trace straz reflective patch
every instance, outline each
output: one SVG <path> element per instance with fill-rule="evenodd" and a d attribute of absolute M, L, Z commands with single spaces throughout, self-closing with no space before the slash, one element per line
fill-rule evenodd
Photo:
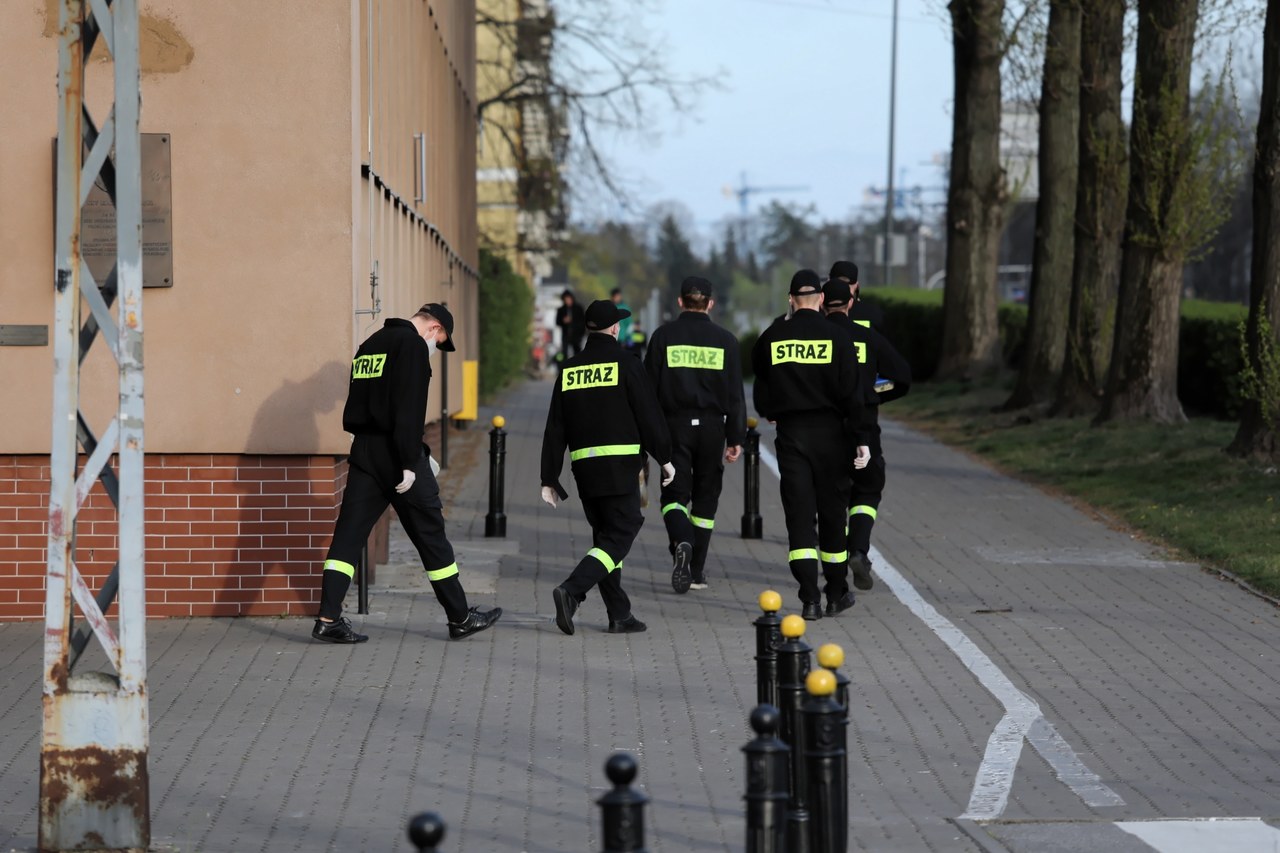
<path fill-rule="evenodd" d="M 857 357 L 858 364 L 865 364 L 867 361 L 867 346 L 865 342 L 858 341 L 854 341 Z"/>
<path fill-rule="evenodd" d="M 382 375 L 386 359 L 386 354 L 359 355 L 353 360 L 352 379 L 365 379 L 376 378 Z"/>
<path fill-rule="evenodd" d="M 795 363 L 813 364 L 832 363 L 832 342 L 819 340 L 788 340 L 773 342 L 771 353 L 773 365 L 790 362 Z"/>
<path fill-rule="evenodd" d="M 724 352 L 723 348 L 685 345 L 667 347 L 667 366 L 671 368 L 697 368 L 717 370 L 724 370 Z"/>
<path fill-rule="evenodd" d="M 618 385 L 618 362 L 578 366 L 563 370 L 561 387 L 562 391 L 576 390 Z"/>

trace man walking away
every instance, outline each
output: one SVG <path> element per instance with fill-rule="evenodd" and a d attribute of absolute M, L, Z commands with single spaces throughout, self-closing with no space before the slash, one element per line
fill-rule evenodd
<path fill-rule="evenodd" d="M 348 399 L 343 412 L 343 429 L 354 434 L 345 491 L 323 572 L 320 612 L 312 632 L 314 640 L 342 644 L 365 642 L 369 637 L 355 632 L 340 610 L 362 550 L 374 525 L 391 504 L 420 556 L 435 595 L 447 614 L 450 639 L 460 639 L 489 627 L 502 615 L 501 607 L 485 611 L 468 605 L 451 544 L 445 534 L 439 488 L 423 438 L 431 370 L 430 357 L 437 350 L 453 352 L 453 318 L 446 306 L 428 302 L 410 320 L 391 318 L 362 344 L 353 360 Z"/>
<path fill-rule="evenodd" d="M 674 477 L 669 438 L 659 406 L 641 361 L 622 350 L 616 339 L 623 314 L 610 300 L 597 300 L 586 309 L 585 321 L 589 334 L 582 354 L 565 362 L 553 388 L 543 440 L 541 464 L 541 498 L 553 508 L 568 495 L 559 481 L 566 449 L 570 454 L 572 471 L 592 534 L 592 546 L 563 584 L 553 590 L 557 625 L 566 635 L 575 633 L 573 616 L 591 588 L 598 585 L 608 615 L 608 633 L 634 633 L 646 630 L 646 625 L 633 615 L 630 601 L 621 584 L 621 566 L 643 523 L 637 479 L 645 450 L 664 468 L 663 487 Z"/>
<path fill-rule="evenodd" d="M 848 315 L 853 322 L 864 327 L 873 329 L 882 335 L 887 335 L 883 312 L 879 306 L 865 301 L 860 298 L 859 270 L 856 263 L 842 260 L 834 262 L 831 268 L 829 278 L 843 282 L 849 286 L 852 296 L 852 300 Z"/>
<path fill-rule="evenodd" d="M 576 301 L 573 292 L 567 289 L 561 293 L 562 305 L 557 309 L 556 318 L 556 324 L 561 334 L 560 362 L 578 354 L 581 350 L 581 343 L 585 330 L 583 309 Z"/>
<path fill-rule="evenodd" d="M 672 588 L 678 593 L 707 588 L 705 564 L 722 486 L 724 463 L 738 460 L 745 437 L 745 406 L 737 337 L 710 320 L 709 311 L 715 304 L 711 282 L 702 277 L 688 277 L 681 283 L 678 318 L 654 331 L 644 362 L 666 417 L 671 438 L 675 480 L 661 491 L 662 514 L 673 552 Z"/>

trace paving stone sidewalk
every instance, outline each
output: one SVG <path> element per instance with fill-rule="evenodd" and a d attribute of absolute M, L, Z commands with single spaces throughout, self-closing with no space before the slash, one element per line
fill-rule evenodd
<path fill-rule="evenodd" d="M 450 531 L 472 602 L 505 607 L 495 629 L 460 642 L 448 642 L 444 619 L 403 536 L 393 537 L 390 565 L 379 567 L 368 616 L 351 616 L 373 639 L 355 648 L 313 644 L 303 619 L 187 619 L 149 624 L 153 847 L 179 851 L 409 850 L 403 829 L 410 814 L 432 808 L 448 821 L 445 851 L 588 851 L 602 848 L 596 800 L 607 787 L 602 764 L 618 748 L 635 753 L 648 805 L 649 851 L 734 851 L 743 849 L 743 746 L 755 697 L 752 623 L 760 590 L 778 588 L 791 612 L 799 608 L 789 571 L 776 479 L 762 471 L 763 540 L 739 539 L 743 467 L 728 467 L 706 590 L 674 595 L 656 494 L 623 577 L 647 634 L 608 636 L 603 606 L 594 594 L 577 613 L 578 633 L 567 638 L 554 627 L 551 593 L 591 542 L 576 498 L 553 510 L 538 501 L 539 446 L 551 384 L 531 381 L 503 395 L 474 429 L 450 435 L 450 465 L 442 475 Z M 1277 816 L 1280 657 L 1274 606 L 1199 567 L 1172 562 L 1125 532 L 906 429 L 890 424 L 885 435 L 891 481 L 874 538 L 886 564 L 880 582 L 847 614 L 809 624 L 808 641 L 842 643 L 854 689 L 850 750 L 851 849 L 878 851 L 1161 850 L 1124 829 L 1117 821 Z M 0 669 L 9 688 L 0 704 L 0 850 L 35 847 L 40 717 L 40 625 L 0 624 Z M 508 419 L 508 536 L 483 538 L 487 500 L 487 419 L 498 412 Z M 992 738 L 1020 720 L 982 659 L 1043 714 L 1028 741 Z M 976 784 L 1004 752 L 1006 800 L 969 820 Z M 1092 806 L 1059 770 L 1068 752 L 1120 802 Z M 890 567 L 938 618 L 923 618 L 887 580 Z M 969 644 L 957 655 L 943 621 Z"/>

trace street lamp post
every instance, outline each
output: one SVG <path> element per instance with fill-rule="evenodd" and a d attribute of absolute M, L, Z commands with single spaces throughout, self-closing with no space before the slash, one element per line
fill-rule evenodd
<path fill-rule="evenodd" d="M 896 92 L 896 57 L 898 22 L 898 0 L 893 0 L 890 75 L 888 160 L 887 191 L 886 195 L 885 232 L 882 261 L 882 277 L 881 286 L 888 285 L 893 229 L 893 216 L 895 199 L 894 173 Z"/>

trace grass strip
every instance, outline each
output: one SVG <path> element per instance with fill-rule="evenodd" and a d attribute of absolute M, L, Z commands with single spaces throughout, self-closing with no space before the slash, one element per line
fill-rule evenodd
<path fill-rule="evenodd" d="M 905 422 L 947 444 L 974 453 L 1006 473 L 1056 489 L 1120 521 L 1180 557 L 1228 571 L 1267 594 L 1280 597 L 1280 478 L 1275 469 L 1245 462 L 1222 452 L 1236 432 L 1234 422 L 1195 418 L 1183 425 L 1167 426 L 1133 423 L 1092 426 L 1089 418 L 1050 418 L 992 411 L 1009 396 L 1012 382 L 965 386 L 958 383 L 927 383 L 913 387 L 910 395 L 886 406 L 885 415 Z"/>

